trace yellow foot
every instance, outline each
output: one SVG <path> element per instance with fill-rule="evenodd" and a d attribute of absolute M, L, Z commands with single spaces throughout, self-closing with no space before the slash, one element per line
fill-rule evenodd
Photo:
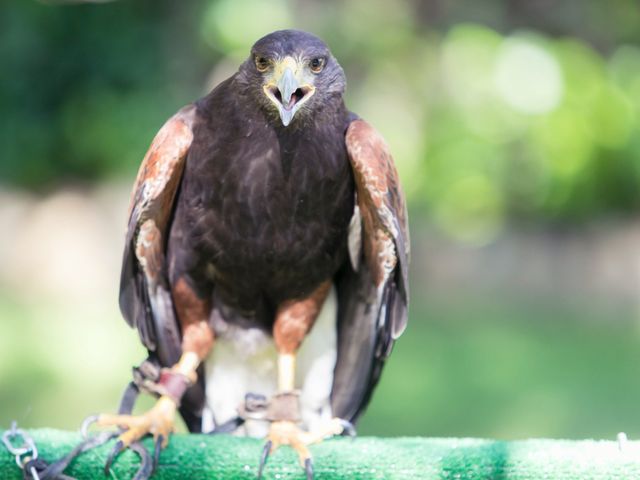
<path fill-rule="evenodd" d="M 143 414 L 138 416 L 134 415 L 121 415 L 103 414 L 99 416 L 96 422 L 98 426 L 118 426 L 128 429 L 117 438 L 122 442 L 124 448 L 148 434 L 153 434 L 154 440 L 158 440 L 162 435 L 162 448 L 167 447 L 169 434 L 174 431 L 174 422 L 176 407 L 174 400 L 163 395 L 150 410 Z"/>
<path fill-rule="evenodd" d="M 174 420 L 177 406 L 174 400 L 166 396 L 161 396 L 153 407 L 143 415 L 125 415 L 103 414 L 98 416 L 96 422 L 97 426 L 116 426 L 127 429 L 117 437 L 117 441 L 105 464 L 105 471 L 108 475 L 111 464 L 117 455 L 148 434 L 152 434 L 156 445 L 154 455 L 154 467 L 161 448 L 167 447 L 169 435 L 174 431 Z"/>
<path fill-rule="evenodd" d="M 289 445 L 297 452 L 301 464 L 304 468 L 308 480 L 313 479 L 313 468 L 312 457 L 308 447 L 309 445 L 320 442 L 326 438 L 337 435 L 340 435 L 345 432 L 352 436 L 356 434 L 353 426 L 350 422 L 337 418 L 335 418 L 326 423 L 322 428 L 315 432 L 308 432 L 301 429 L 293 422 L 289 421 L 276 421 L 272 422 L 262 454 L 258 472 L 258 478 L 261 478 L 264 467 L 270 454 L 274 452 L 282 445 Z"/>

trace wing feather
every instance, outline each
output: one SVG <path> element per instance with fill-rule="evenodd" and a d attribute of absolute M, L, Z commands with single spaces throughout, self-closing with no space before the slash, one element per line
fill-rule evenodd
<path fill-rule="evenodd" d="M 346 139 L 347 149 L 354 173 L 356 185 L 358 206 L 361 212 L 365 234 L 365 259 L 369 264 L 377 285 L 389 278 L 390 270 L 398 264 L 399 270 L 399 288 L 404 299 L 408 302 L 408 269 L 410 249 L 406 205 L 393 159 L 388 146 L 380 134 L 368 123 L 360 119 L 352 122 L 347 130 Z M 396 339 L 402 332 L 406 324 L 406 315 L 394 329 Z M 391 249 L 396 249 L 392 254 Z"/>
<path fill-rule="evenodd" d="M 395 166 L 387 144 L 378 132 L 365 121 L 358 119 L 351 122 L 346 133 L 346 145 L 355 180 L 357 213 L 350 226 L 349 250 L 351 261 L 344 266 L 337 279 L 338 293 L 338 357 L 334 374 L 334 384 L 332 392 L 332 405 L 335 415 L 352 420 L 356 419 L 365 407 L 380 376 L 384 362 L 390 353 L 394 342 L 404 330 L 407 325 L 409 242 L 406 206 Z M 353 225 L 358 216 L 362 226 Z"/>
<path fill-rule="evenodd" d="M 132 193 L 121 276 L 119 302 L 122 313 L 129 325 L 138 329 L 143 344 L 151 351 L 156 352 L 163 364 L 173 364 L 180 355 L 180 334 L 172 304 L 168 283 L 166 279 L 165 252 L 168 225 L 170 221 L 187 154 L 193 139 L 193 125 L 195 117 L 195 106 L 190 105 L 182 109 L 166 122 L 155 137 L 140 167 Z"/>

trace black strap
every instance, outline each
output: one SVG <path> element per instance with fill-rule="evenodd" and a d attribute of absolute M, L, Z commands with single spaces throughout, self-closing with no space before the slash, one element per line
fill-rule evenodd
<path fill-rule="evenodd" d="M 47 476 L 46 477 L 44 473 L 49 466 L 46 461 L 40 458 L 30 460 L 23 465 L 23 480 L 35 480 L 36 477 L 33 474 L 35 470 L 38 479 L 45 480 L 76 480 L 75 478 L 64 475 L 60 475 L 56 477 Z"/>
<path fill-rule="evenodd" d="M 84 452 L 102 445 L 112 439 L 116 434 L 113 432 L 104 432 L 87 439 L 81 442 L 66 455 L 60 459 L 50 464 L 40 458 L 31 460 L 25 463 L 23 473 L 24 480 L 34 480 L 33 469 L 36 471 L 37 475 L 40 480 L 76 480 L 75 478 L 62 473 L 75 458 Z"/>
<path fill-rule="evenodd" d="M 125 389 L 121 398 L 120 404 L 118 410 L 119 414 L 131 414 L 138 396 L 140 395 L 140 390 L 137 384 L 132 380 Z"/>
<path fill-rule="evenodd" d="M 211 435 L 232 433 L 233 432 L 245 423 L 245 419 L 239 416 L 237 416 L 217 426 L 211 431 L 207 433 Z"/>

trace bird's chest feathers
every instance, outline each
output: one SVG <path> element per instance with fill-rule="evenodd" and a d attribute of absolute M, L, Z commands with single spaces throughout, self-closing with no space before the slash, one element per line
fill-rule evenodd
<path fill-rule="evenodd" d="M 325 148 L 317 141 L 309 142 L 301 141 L 269 141 L 262 151 L 252 152 L 236 159 L 233 168 L 237 173 L 231 177 L 238 179 L 232 200 L 239 209 L 259 223 L 268 221 L 280 227 L 289 227 L 298 222 L 302 225 L 307 221 L 331 214 L 333 209 L 340 207 L 339 200 L 344 197 L 351 178 L 345 153 L 338 148 Z"/>
<path fill-rule="evenodd" d="M 253 124 L 238 135 L 220 135 L 210 144 L 203 135 L 188 161 L 185 181 L 182 186 L 183 198 L 193 206 L 181 210 L 189 217 L 179 219 L 185 231 L 185 245 L 203 258 L 214 258 L 217 271 L 233 279 L 245 271 L 278 272 L 299 271 L 312 268 L 325 276 L 331 275 L 342 258 L 354 202 L 354 182 L 344 143 L 344 134 L 340 131 L 326 135 L 304 135 L 282 139 L 273 131 Z"/>

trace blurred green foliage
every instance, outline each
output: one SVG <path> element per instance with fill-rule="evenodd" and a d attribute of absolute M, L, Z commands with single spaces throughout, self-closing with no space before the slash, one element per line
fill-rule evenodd
<path fill-rule="evenodd" d="M 411 204 L 430 215 L 434 223 L 454 238 L 476 244 L 491 240 L 509 221 L 578 221 L 600 215 L 631 212 L 640 205 L 640 143 L 638 114 L 640 107 L 640 55 L 637 5 L 630 1 L 616 1 L 604 9 L 601 1 L 482 2 L 482 7 L 473 2 L 355 0 L 351 2 L 299 0 L 261 1 L 203 0 L 188 2 L 140 0 L 99 4 L 57 5 L 25 0 L 2 4 L 0 62 L 5 73 L 0 78 L 0 140 L 3 145 L 0 181 L 41 190 L 69 180 L 93 182 L 111 176 L 132 176 L 154 133 L 172 111 L 206 93 L 205 79 L 233 71 L 256 39 L 274 29 L 295 27 L 310 30 L 325 38 L 345 68 L 349 81 L 348 104 L 382 131 L 393 147 Z"/>
<path fill-rule="evenodd" d="M 636 314 L 631 308 L 599 308 L 597 302 L 584 300 L 576 304 L 562 300 L 542 301 L 515 295 L 497 300 L 471 295 L 464 296 L 464 302 L 450 299 L 446 300 L 427 294 L 413 304 L 412 320 L 405 335 L 398 342 L 370 407 L 360 427 L 361 433 L 377 435 L 411 435 L 461 437 L 474 436 L 511 439 L 543 437 L 558 438 L 594 438 L 613 439 L 620 430 L 635 438 L 640 435 L 637 408 L 640 397 L 640 384 L 635 381 L 640 355 Z"/>

